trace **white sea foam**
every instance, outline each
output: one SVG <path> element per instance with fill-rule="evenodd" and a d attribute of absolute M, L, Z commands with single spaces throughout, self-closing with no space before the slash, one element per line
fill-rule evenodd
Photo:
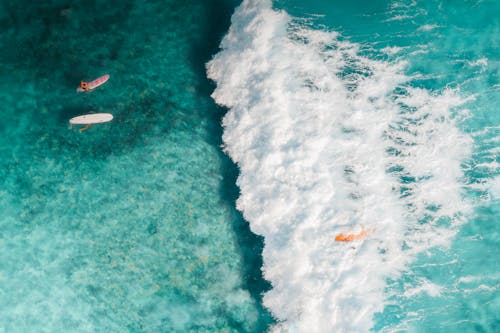
<path fill-rule="evenodd" d="M 381 50 L 383 52 L 388 55 L 394 55 L 404 50 L 405 49 L 401 47 L 397 47 L 394 46 L 390 47 L 386 47 Z"/>
<path fill-rule="evenodd" d="M 431 282 L 425 279 L 421 279 L 420 281 L 419 279 L 417 286 L 413 287 L 408 287 L 403 294 L 403 296 L 408 298 L 417 295 L 424 293 L 432 297 L 436 297 L 441 296 L 442 290 L 444 288 Z"/>
<path fill-rule="evenodd" d="M 496 200 L 500 199 L 500 176 L 496 176 L 491 182 L 490 186 L 491 186 L 489 190 L 495 200 Z"/>
<path fill-rule="evenodd" d="M 488 65 L 488 59 L 484 57 L 474 61 L 467 61 L 468 65 L 473 67 L 478 66 L 482 68 L 483 70 L 487 70 L 486 69 Z"/>
<path fill-rule="evenodd" d="M 440 27 L 439 25 L 433 24 L 426 24 L 421 26 L 416 30 L 421 31 L 430 31 Z"/>
<path fill-rule="evenodd" d="M 272 10 L 270 0 L 244 0 L 233 16 L 231 28 L 221 44 L 222 49 L 207 66 L 208 76 L 218 84 L 212 98 L 230 109 L 223 120 L 225 149 L 240 168 L 238 183 L 242 193 L 237 203 L 254 232 L 265 237 L 263 273 L 273 288 L 264 296 L 264 303 L 279 321 L 274 331 L 319 332 L 367 332 L 372 326 L 373 313 L 383 310 L 387 278 L 396 278 L 416 254 L 438 245 L 446 245 L 455 232 L 454 226 L 467 212 L 469 206 L 462 198 L 460 163 L 471 154 L 471 138 L 459 131 L 456 125 L 462 101 L 454 90 L 446 90 L 438 94 L 410 86 L 411 79 L 403 74 L 405 63 L 376 61 L 358 55 L 359 45 L 338 40 L 336 33 L 309 29 L 282 11 Z M 348 244 L 334 243 L 335 233 L 359 230 L 363 227 L 370 232 L 365 240 Z"/>

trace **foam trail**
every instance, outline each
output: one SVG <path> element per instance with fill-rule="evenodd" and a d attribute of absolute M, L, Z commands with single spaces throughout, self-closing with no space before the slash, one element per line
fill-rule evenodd
<path fill-rule="evenodd" d="M 279 321 L 274 331 L 319 332 L 366 332 L 373 326 L 372 315 L 384 308 L 386 279 L 397 277 L 416 253 L 447 241 L 454 233 L 453 225 L 465 215 L 469 206 L 462 198 L 461 171 L 460 163 L 470 155 L 471 139 L 457 129 L 451 110 L 458 109 L 463 102 L 452 90 L 437 95 L 421 89 L 411 88 L 408 77 L 402 75 L 403 62 L 392 63 L 372 60 L 359 55 L 359 45 L 337 40 L 337 33 L 313 30 L 282 12 L 274 11 L 269 0 L 246 0 L 236 9 L 230 30 L 221 44 L 222 49 L 207 66 L 208 76 L 218 84 L 212 98 L 230 109 L 223 120 L 226 153 L 240 166 L 241 173 L 238 179 L 241 195 L 237 203 L 254 232 L 265 237 L 263 272 L 273 287 L 264 297 L 264 303 Z M 371 231 L 368 239 L 351 244 L 340 244 L 333 241 L 336 232 L 357 231 L 362 226 Z"/>

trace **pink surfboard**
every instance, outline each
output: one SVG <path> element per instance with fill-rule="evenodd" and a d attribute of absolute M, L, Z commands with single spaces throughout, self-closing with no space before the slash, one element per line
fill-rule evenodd
<path fill-rule="evenodd" d="M 108 75 L 110 74 L 106 74 L 90 82 L 88 82 L 88 90 L 86 91 L 90 91 L 94 89 L 107 82 L 110 76 Z M 84 92 L 85 90 L 80 87 L 78 87 L 77 90 L 77 92 Z"/>

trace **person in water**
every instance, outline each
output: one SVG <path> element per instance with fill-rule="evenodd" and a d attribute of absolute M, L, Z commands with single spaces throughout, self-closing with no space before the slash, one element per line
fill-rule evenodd
<path fill-rule="evenodd" d="M 86 92 L 90 91 L 88 84 L 88 82 L 82 81 L 80 83 L 80 88 Z"/>
<path fill-rule="evenodd" d="M 364 238 L 367 234 L 367 231 L 363 229 L 358 233 L 356 234 L 345 234 L 341 233 L 339 234 L 335 237 L 335 241 L 342 242 L 349 242 L 357 240 Z"/>
<path fill-rule="evenodd" d="M 79 129 L 79 131 L 80 133 L 86 130 L 90 127 L 90 124 L 86 124 L 85 126 Z"/>

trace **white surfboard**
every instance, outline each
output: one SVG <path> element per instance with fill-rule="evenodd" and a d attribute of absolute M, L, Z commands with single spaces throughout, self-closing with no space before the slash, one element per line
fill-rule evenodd
<path fill-rule="evenodd" d="M 79 125 L 85 125 L 89 124 L 89 125 L 93 124 L 109 122 L 113 119 L 113 115 L 108 113 L 98 113 L 96 114 L 90 114 L 79 116 L 72 118 L 69 120 L 70 124 Z"/>

